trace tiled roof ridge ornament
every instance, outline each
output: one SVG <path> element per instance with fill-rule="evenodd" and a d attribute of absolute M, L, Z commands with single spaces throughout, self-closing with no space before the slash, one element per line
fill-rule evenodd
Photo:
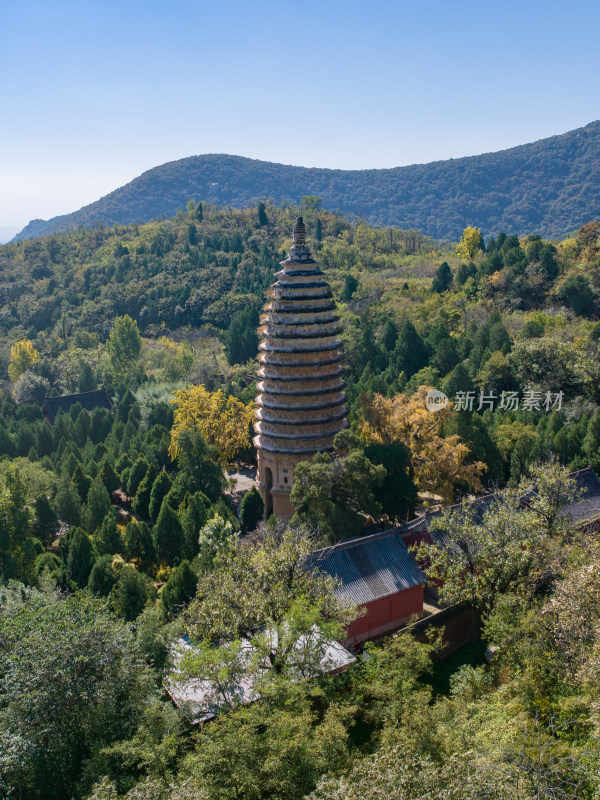
<path fill-rule="evenodd" d="M 298 216 L 293 227 L 292 238 L 292 245 L 288 257 L 284 263 L 291 263 L 295 262 L 306 263 L 315 263 L 311 256 L 310 250 L 306 243 L 306 228 L 304 224 L 302 216 Z"/>

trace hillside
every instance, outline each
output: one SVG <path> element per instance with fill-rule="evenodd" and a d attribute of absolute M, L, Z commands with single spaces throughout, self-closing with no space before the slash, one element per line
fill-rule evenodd
<path fill-rule="evenodd" d="M 560 238 L 587 221 L 600 216 L 600 120 L 571 132 L 494 153 L 389 169 L 357 170 L 336 170 L 290 166 L 228 155 L 209 154 L 186 158 L 155 167 L 105 197 L 73 213 L 48 220 L 33 220 L 17 235 L 16 240 L 65 231 L 79 227 L 134 223 L 172 215 L 190 199 L 243 208 L 270 197 L 277 205 L 284 201 L 299 203 L 303 194 L 321 196 L 325 208 L 361 217 L 374 224 L 413 228 L 439 239 L 457 240 L 466 224 L 478 226 L 485 235 L 537 233 L 547 238 Z"/>

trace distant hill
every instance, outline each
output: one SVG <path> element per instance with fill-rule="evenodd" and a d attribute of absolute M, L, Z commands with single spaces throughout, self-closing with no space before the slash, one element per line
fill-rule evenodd
<path fill-rule="evenodd" d="M 495 153 L 390 169 L 342 170 L 297 167 L 227 155 L 210 154 L 180 159 L 151 169 L 124 186 L 73 213 L 48 220 L 32 220 L 14 240 L 66 231 L 80 226 L 89 227 L 147 221 L 162 216 L 171 216 L 190 199 L 244 208 L 265 198 L 298 203 L 303 195 L 320 195 L 325 208 L 363 217 L 372 223 L 418 229 L 435 238 L 456 240 L 466 225 L 480 226 L 485 236 L 500 233 L 538 233 L 547 238 L 559 238 L 590 220 L 600 218 L 600 120 L 570 132 Z"/>

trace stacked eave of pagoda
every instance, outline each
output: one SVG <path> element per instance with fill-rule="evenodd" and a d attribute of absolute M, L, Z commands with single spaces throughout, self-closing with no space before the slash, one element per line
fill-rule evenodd
<path fill-rule="evenodd" d="M 282 270 L 276 273 L 261 320 L 260 363 L 254 445 L 267 452 L 310 457 L 317 452 L 333 450 L 333 436 L 347 425 L 344 388 L 341 363 L 340 343 L 337 337 L 340 331 L 331 290 L 305 242 L 306 230 L 300 216 L 294 226 L 292 247 L 287 259 L 281 263 Z"/>

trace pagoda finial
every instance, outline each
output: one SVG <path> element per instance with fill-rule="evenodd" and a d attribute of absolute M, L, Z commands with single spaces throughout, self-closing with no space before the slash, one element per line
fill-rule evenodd
<path fill-rule="evenodd" d="M 303 220 L 302 216 L 298 216 L 296 219 L 292 234 L 293 245 L 302 247 L 305 246 L 306 234 L 306 229 Z"/>
<path fill-rule="evenodd" d="M 293 227 L 292 238 L 292 246 L 288 258 L 281 264 L 285 265 L 292 263 L 315 264 L 316 262 L 311 258 L 310 250 L 306 244 L 306 229 L 302 217 L 298 216 Z"/>

